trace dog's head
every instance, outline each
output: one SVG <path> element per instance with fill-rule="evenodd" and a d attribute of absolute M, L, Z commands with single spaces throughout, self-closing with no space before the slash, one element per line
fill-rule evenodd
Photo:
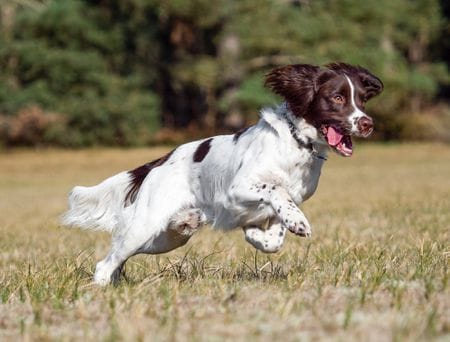
<path fill-rule="evenodd" d="M 266 77 L 265 84 L 277 94 L 284 97 L 294 115 L 303 118 L 320 132 L 327 143 L 338 153 L 344 156 L 351 156 L 353 151 L 352 146 L 351 135 L 362 137 L 367 137 L 373 132 L 373 119 L 364 113 L 365 102 L 377 95 L 384 89 L 381 80 L 364 68 L 343 63 L 332 63 L 323 68 L 316 66 L 304 64 L 288 65 L 274 69 Z"/>

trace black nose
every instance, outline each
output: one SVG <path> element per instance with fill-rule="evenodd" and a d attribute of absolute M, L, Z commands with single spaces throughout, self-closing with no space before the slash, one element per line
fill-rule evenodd
<path fill-rule="evenodd" d="M 366 137 L 372 133 L 373 129 L 374 126 L 373 121 L 370 117 L 366 116 L 363 116 L 358 120 L 357 125 L 359 132 L 362 136 Z"/>

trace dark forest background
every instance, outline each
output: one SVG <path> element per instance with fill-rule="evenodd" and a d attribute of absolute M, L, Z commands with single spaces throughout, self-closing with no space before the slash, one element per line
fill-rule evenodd
<path fill-rule="evenodd" d="M 367 67 L 384 81 L 385 92 L 370 103 L 368 110 L 376 119 L 377 138 L 384 140 L 400 139 L 407 140 L 430 139 L 450 141 L 450 111 L 449 106 L 450 2 L 445 0 L 385 0 L 369 1 L 347 0 L 117 0 L 1 0 L 0 5 L 0 146 L 51 145 L 70 147 L 101 145 L 139 145 L 151 143 L 176 142 L 220 132 L 231 131 L 256 121 L 260 107 L 274 104 L 280 100 L 263 87 L 263 76 L 271 67 L 292 63 L 326 64 L 331 61 L 343 61 Z"/>

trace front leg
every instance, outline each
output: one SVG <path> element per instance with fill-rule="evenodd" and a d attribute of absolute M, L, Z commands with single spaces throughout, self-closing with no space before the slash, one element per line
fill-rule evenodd
<path fill-rule="evenodd" d="M 282 225 L 278 218 L 270 220 L 269 226 L 266 230 L 254 226 L 244 227 L 245 237 L 246 241 L 250 243 L 254 247 L 260 250 L 265 253 L 275 253 L 279 251 L 282 247 L 285 239 L 286 227 Z"/>
<path fill-rule="evenodd" d="M 295 204 L 286 190 L 280 187 L 279 190 L 273 193 L 272 194 L 270 203 L 276 212 L 283 225 L 284 225 L 293 233 L 302 237 L 311 237 L 312 233 L 311 227 L 307 219 L 303 213 Z"/>
<path fill-rule="evenodd" d="M 246 206 L 252 203 L 268 204 L 272 207 L 276 214 L 282 225 L 288 228 L 294 234 L 304 237 L 311 237 L 311 228 L 309 223 L 302 211 L 297 207 L 288 193 L 283 187 L 271 184 L 263 183 L 246 186 L 242 185 L 233 187 L 229 194 L 229 199 L 233 206 Z"/>

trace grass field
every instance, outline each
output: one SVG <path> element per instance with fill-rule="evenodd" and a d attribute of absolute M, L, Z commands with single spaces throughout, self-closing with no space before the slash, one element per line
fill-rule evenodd
<path fill-rule="evenodd" d="M 177 341 L 262 340 L 268 341 L 327 340 L 387 341 L 394 340 L 450 340 L 450 292 L 448 271 L 450 252 L 450 145 L 371 145 L 357 146 L 354 157 L 346 159 L 333 155 L 324 167 L 317 194 L 302 207 L 313 226 L 313 239 L 303 239 L 290 235 L 282 251 L 270 256 L 258 253 L 245 242 L 241 230 L 226 234 L 205 229 L 192 238 L 188 245 L 168 254 L 157 256 L 136 256 L 126 266 L 127 278 L 116 287 L 99 288 L 91 284 L 95 263 L 106 254 L 109 242 L 108 234 L 87 232 L 59 228 L 57 218 L 66 208 L 66 193 L 76 184 L 91 185 L 116 172 L 137 166 L 167 151 L 163 148 L 127 150 L 47 151 L 24 151 L 0 152 L 0 341 L 35 340 L 137 340 L 146 341 L 173 340 Z"/>

